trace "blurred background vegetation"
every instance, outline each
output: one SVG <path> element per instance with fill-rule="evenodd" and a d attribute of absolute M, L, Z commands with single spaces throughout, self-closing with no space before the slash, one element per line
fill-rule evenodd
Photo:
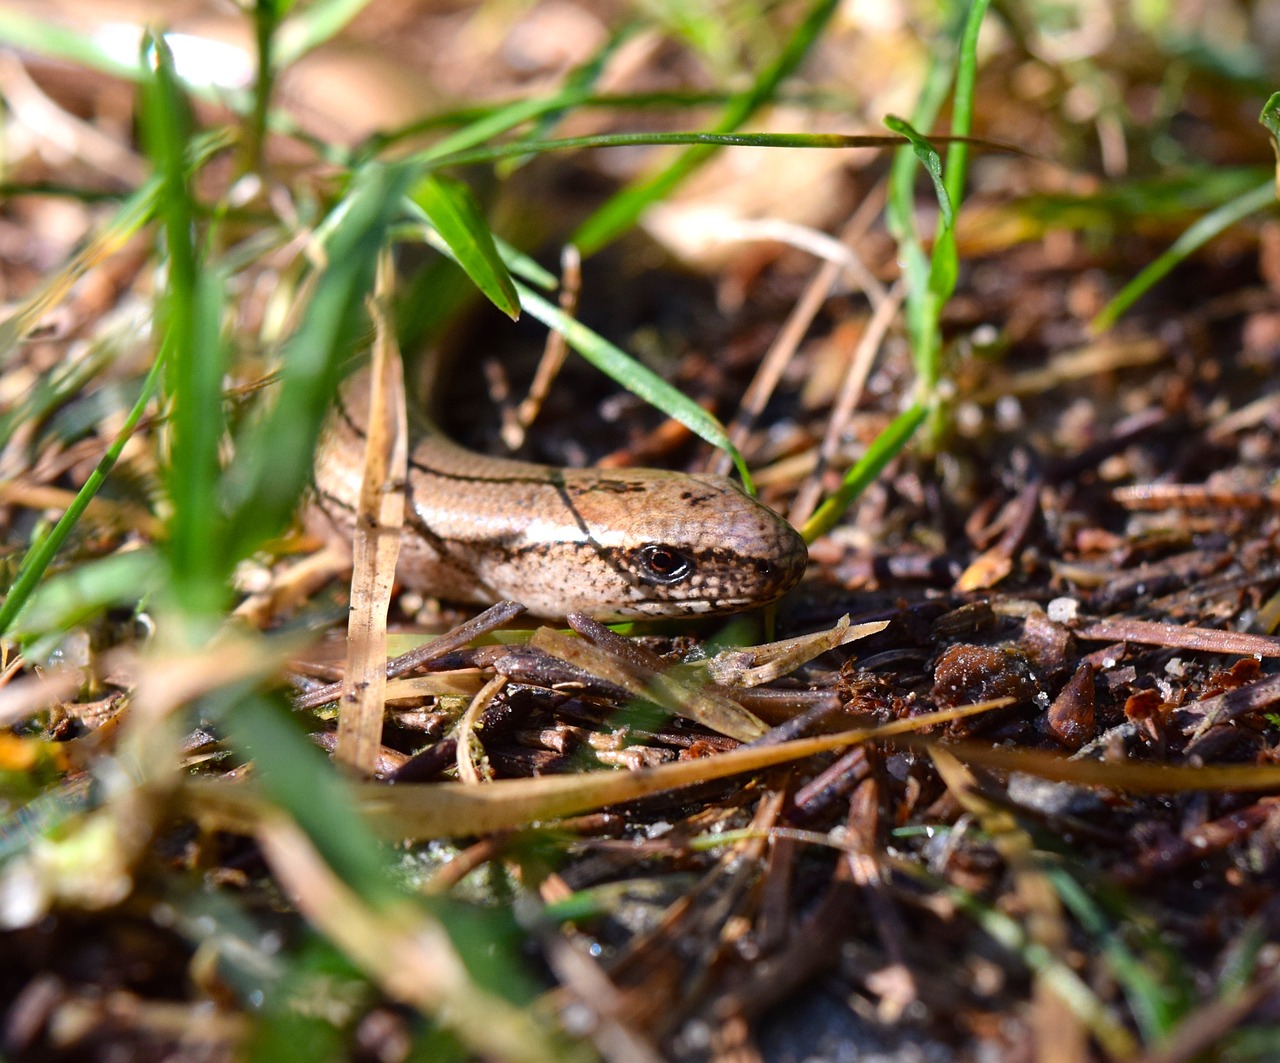
<path fill-rule="evenodd" d="M 1271 1059 L 1279 1049 L 1275 807 L 1188 796 L 1173 827 L 1134 805 L 1063 813 L 1115 860 L 1074 877 L 1071 857 L 976 803 L 941 754 L 913 794 L 856 860 L 822 831 L 775 844 L 826 846 L 828 892 L 807 872 L 762 898 L 733 869 L 772 861 L 742 815 L 679 812 L 680 850 L 588 890 L 559 877 L 582 835 L 608 860 L 612 822 L 493 834 L 483 818 L 409 830 L 414 846 L 375 841 L 415 815 L 438 825 L 432 799 L 351 782 L 321 751 L 337 708 L 291 713 L 278 689 L 332 680 L 343 651 L 310 640 L 346 613 L 340 581 L 292 592 L 287 575 L 316 551 L 293 521 L 337 379 L 374 333 L 369 306 L 380 254 L 397 251 L 386 313 L 410 364 L 432 345 L 462 351 L 446 412 L 456 435 L 492 450 L 503 436 L 549 324 L 618 385 L 573 364 L 526 447 L 539 460 L 580 463 L 656 445 L 657 461 L 749 465 L 764 498 L 806 530 L 819 579 L 780 615 L 781 634 L 818 629 L 863 606 L 868 556 L 944 557 L 974 522 L 997 538 L 1034 457 L 1067 461 L 1203 386 L 1208 422 L 1270 398 L 1280 333 L 1273 149 L 1258 116 L 1280 77 L 1280 2 L 795 0 L 170 2 L 0 1 L 0 294 L 0 514 L 2 793 L 3 1050 L 13 1058 L 263 1059 L 846 1058 L 845 1048 L 901 1059 Z M 1223 923 L 1213 935 L 1169 897 L 1150 910 L 1123 871 L 1185 826 L 1247 815 L 1239 852 L 1204 880 Z M 1248 446 L 1177 469 L 1270 491 L 1275 414 L 1268 405 Z M 878 883 L 890 876 L 950 929 L 931 970 L 901 918 Z M 733 413 L 771 343 L 792 328 L 792 359 L 752 420 Z M 873 924 L 831 930 L 844 953 L 810 971 L 794 945 L 865 905 Z M 447 630 L 461 614 L 405 595 L 392 619 L 415 632 Z M 555 302 L 564 244 L 583 254 L 576 328 Z M 504 826 L 557 817 L 536 788 L 514 792 Z M 440 733 L 411 733 L 401 717 L 397 766 L 439 748 Z M 253 800 L 239 804 L 190 780 L 251 776 Z M 429 700 L 451 736 L 476 686 Z M 985 589 L 977 546 L 942 583 Z M 1132 462 L 1110 479 L 1141 484 L 1167 472 L 1116 446 Z M 688 428 L 670 444 L 642 397 Z M 1238 627 L 1271 634 L 1272 597 Z M 613 803 L 584 782 L 574 812 Z M 794 996 L 827 1002 L 818 1012 L 785 1009 Z M 715 459 L 696 440 L 735 445 Z"/>

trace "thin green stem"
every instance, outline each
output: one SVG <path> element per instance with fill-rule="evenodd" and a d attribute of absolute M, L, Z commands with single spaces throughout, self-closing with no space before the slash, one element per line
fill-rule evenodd
<path fill-rule="evenodd" d="M 51 562 L 116 463 L 125 445 L 132 436 L 148 404 L 156 391 L 167 353 L 162 350 L 149 371 L 139 396 L 115 439 L 77 494 L 71 504 L 46 537 L 30 548 L 9 591 L 0 607 L 0 636 L 9 631 Z"/>

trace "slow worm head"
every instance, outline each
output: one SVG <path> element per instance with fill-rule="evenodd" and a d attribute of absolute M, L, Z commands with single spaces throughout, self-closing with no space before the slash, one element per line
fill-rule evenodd
<path fill-rule="evenodd" d="M 795 585 L 805 569 L 808 551 L 796 530 L 725 477 L 647 470 L 564 469 L 475 454 L 447 439 L 432 425 L 423 421 L 413 427 L 407 489 L 406 526 L 397 574 L 406 586 L 448 600 L 487 604 L 506 597 L 524 603 L 534 615 L 559 618 L 575 610 L 603 619 L 723 614 L 771 603 Z M 350 538 L 359 494 L 369 379 L 363 370 L 346 382 L 317 456 L 314 493 L 305 513 L 308 529 L 327 538 Z"/>

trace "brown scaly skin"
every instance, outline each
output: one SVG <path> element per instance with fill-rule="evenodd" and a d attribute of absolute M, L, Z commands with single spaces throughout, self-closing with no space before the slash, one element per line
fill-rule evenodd
<path fill-rule="evenodd" d="M 433 426 L 421 422 L 411 427 L 407 509 L 398 573 L 405 586 L 448 600 L 484 604 L 507 598 L 521 602 L 536 616 L 558 618 L 577 610 L 602 620 L 723 614 L 762 606 L 779 598 L 798 582 L 807 564 L 806 546 L 794 528 L 724 477 L 646 469 L 565 469 L 480 455 L 449 441 Z M 361 477 L 369 376 L 363 369 L 347 381 L 316 456 L 315 489 L 304 519 L 312 533 L 350 540 Z"/>

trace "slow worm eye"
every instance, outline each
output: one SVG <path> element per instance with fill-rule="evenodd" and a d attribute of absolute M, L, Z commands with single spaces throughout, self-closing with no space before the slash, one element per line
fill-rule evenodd
<path fill-rule="evenodd" d="M 660 544 L 645 546 L 639 551 L 638 558 L 640 567 L 647 578 L 657 583 L 670 584 L 678 582 L 686 578 L 693 572 L 694 562 L 687 554 L 671 546 Z"/>

